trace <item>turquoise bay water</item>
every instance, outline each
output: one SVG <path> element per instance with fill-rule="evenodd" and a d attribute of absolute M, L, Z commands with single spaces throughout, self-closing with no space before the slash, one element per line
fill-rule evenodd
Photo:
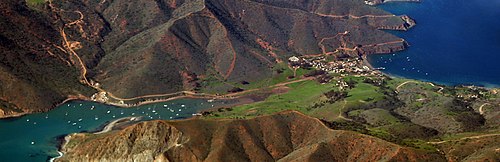
<path fill-rule="evenodd" d="M 94 131 L 104 124 L 111 121 L 119 118 L 132 116 L 143 117 L 143 120 L 152 120 L 161 119 L 172 120 L 190 117 L 199 110 L 220 106 L 232 101 L 227 101 L 217 100 L 210 103 L 205 100 L 199 99 L 179 99 L 171 101 L 140 106 L 132 108 L 120 108 L 93 102 L 81 101 L 73 101 L 60 106 L 46 113 L 32 114 L 17 118 L 3 119 L 0 120 L 0 157 L 1 161 L 23 162 L 47 161 L 49 157 L 57 157 L 57 137 L 66 134 L 85 131 Z"/>
<path fill-rule="evenodd" d="M 406 32 L 392 32 L 408 41 L 410 46 L 407 50 L 393 54 L 383 55 L 372 55 L 367 59 L 376 67 L 385 67 L 384 72 L 392 75 L 415 79 L 435 82 L 448 85 L 467 84 L 479 85 L 489 87 L 500 87 L 500 35 L 500 0 L 424 0 L 420 3 L 390 3 L 379 6 L 388 11 L 398 15 L 406 14 L 415 19 L 417 23 L 415 27 Z"/>

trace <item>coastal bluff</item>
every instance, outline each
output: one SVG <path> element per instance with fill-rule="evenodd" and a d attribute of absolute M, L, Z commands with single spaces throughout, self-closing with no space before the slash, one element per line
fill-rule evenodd
<path fill-rule="evenodd" d="M 68 141 L 61 150 L 65 154 L 55 161 L 381 161 L 446 161 L 442 155 L 404 147 L 376 138 L 349 131 L 333 130 L 326 126 L 318 119 L 306 116 L 296 111 L 285 111 L 273 115 L 257 117 L 252 119 L 239 120 L 233 119 L 191 119 L 175 121 L 148 121 L 129 126 L 124 129 L 98 135 L 86 133 L 71 134 L 67 137 Z"/>

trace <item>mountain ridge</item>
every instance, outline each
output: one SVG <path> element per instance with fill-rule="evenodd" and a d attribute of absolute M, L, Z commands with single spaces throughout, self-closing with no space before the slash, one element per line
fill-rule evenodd
<path fill-rule="evenodd" d="M 85 160 L 94 161 L 111 161 L 120 159 L 122 161 L 140 160 L 149 161 L 157 160 L 168 161 L 229 161 L 233 160 L 254 161 L 278 161 L 303 160 L 307 161 L 330 160 L 353 160 L 374 161 L 378 160 L 397 161 L 405 160 L 412 161 L 430 160 L 439 161 L 445 161 L 441 154 L 425 152 L 399 146 L 376 138 L 348 131 L 332 130 L 317 119 L 306 116 L 295 111 L 286 111 L 271 115 L 263 116 L 245 120 L 235 120 L 221 119 L 213 120 L 191 119 L 176 121 L 150 121 L 132 125 L 120 130 L 100 136 L 96 136 L 89 134 L 73 134 L 69 136 L 70 141 L 63 148 L 65 154 L 59 161 Z"/>
<path fill-rule="evenodd" d="M 1 4 L 6 22 L 15 23 L 21 20 L 27 23 L 36 22 L 41 24 L 46 30 L 37 25 L 26 28 L 7 28 L 10 24 L 2 23 L 2 47 L 7 51 L 2 60 L 2 64 L 8 66 L 20 63 L 6 58 L 27 57 L 35 52 L 46 61 L 25 60 L 26 63 L 44 66 L 38 73 L 48 75 L 33 77 L 31 71 L 15 66 L 11 66 L 2 79 L 1 88 L 8 89 L 0 98 L 4 106 L 0 107 L 7 114 L 15 114 L 47 111 L 70 96 L 84 96 L 88 98 L 97 92 L 105 92 L 106 96 L 119 102 L 119 97 L 128 98 L 147 95 L 171 93 L 185 90 L 215 93 L 226 93 L 234 88 L 235 83 L 244 82 L 254 83 L 275 75 L 277 67 L 281 66 L 282 61 L 293 55 L 340 54 L 361 55 L 392 52 L 405 49 L 408 45 L 404 40 L 378 29 L 408 30 L 414 22 L 404 16 L 396 16 L 379 9 L 365 5 L 362 1 L 298 1 L 224 0 L 203 1 L 199 0 L 174 1 L 170 0 L 146 1 L 115 0 L 111 1 L 89 1 L 73 0 L 67 1 L 51 0 L 38 5 L 27 5 L 25 1 L 9 0 Z M 19 44 L 19 48 L 9 48 L 12 42 L 23 42 L 23 38 L 11 34 L 21 32 L 25 38 L 41 38 L 36 46 L 49 47 L 30 50 L 28 44 Z M 41 78 L 34 82 L 26 82 L 24 86 L 7 87 L 8 83 L 19 82 L 19 77 L 30 78 Z M 40 98 L 24 104 L 20 92 Z M 31 17 L 22 18 L 14 14 L 32 13 Z M 21 87 L 35 87 L 40 90 L 30 90 Z M 26 54 L 17 55 L 21 51 Z"/>

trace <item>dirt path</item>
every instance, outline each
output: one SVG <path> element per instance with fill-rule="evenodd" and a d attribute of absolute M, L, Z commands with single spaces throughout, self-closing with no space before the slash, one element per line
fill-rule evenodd
<path fill-rule="evenodd" d="M 407 81 L 402 83 L 396 87 L 396 92 L 397 92 L 401 91 L 399 89 L 403 86 L 409 83 L 421 84 L 419 83 L 421 82 L 413 81 Z M 436 92 L 441 93 L 443 92 L 440 92 L 444 89 L 443 87 L 434 85 L 435 84 L 428 82 L 430 83 L 426 83 L 432 86 L 433 87 L 439 87 L 439 90 Z"/>
<path fill-rule="evenodd" d="M 224 99 L 236 97 L 244 94 L 257 91 L 262 90 L 269 88 L 274 88 L 284 86 L 291 84 L 315 79 L 315 77 L 305 77 L 307 78 L 303 78 L 296 80 L 280 83 L 266 87 L 260 88 L 251 89 L 233 93 L 222 95 L 211 94 L 203 93 L 198 93 L 191 91 L 182 91 L 173 93 L 163 94 L 147 95 L 134 97 L 132 98 L 121 98 L 114 96 L 110 93 L 108 93 L 109 96 L 115 99 L 121 100 L 124 101 L 129 101 L 139 99 L 155 97 L 162 97 L 173 96 L 164 99 L 160 99 L 151 101 L 142 102 L 133 106 L 138 106 L 140 105 L 154 103 L 163 102 L 167 101 L 184 97 L 203 98 L 220 99 Z"/>
<path fill-rule="evenodd" d="M 80 15 L 79 19 L 73 21 L 68 23 L 65 23 L 59 30 L 60 34 L 63 39 L 63 46 L 66 50 L 63 51 L 69 52 L 70 58 L 74 58 L 78 62 L 81 72 L 82 82 L 92 87 L 92 85 L 91 85 L 86 77 L 87 71 L 86 67 L 84 63 L 77 53 L 74 51 L 71 43 L 68 39 L 68 38 L 65 32 L 65 29 L 70 26 L 75 25 L 83 21 L 84 17 L 83 13 L 79 11 L 66 11 L 58 8 L 54 6 L 52 2 L 54 0 L 49 0 L 48 3 L 53 12 L 74 12 L 79 14 Z M 73 59 L 70 60 L 72 64 L 75 64 Z M 80 25 L 80 30 L 84 30 L 81 27 Z M 61 17 L 61 21 L 65 21 L 62 19 Z"/>
<path fill-rule="evenodd" d="M 343 111 L 347 103 L 347 101 L 345 100 L 343 100 L 343 104 L 339 112 L 338 118 L 343 119 L 348 121 L 352 121 L 352 119 L 347 118 L 342 115 L 343 113 Z"/>
<path fill-rule="evenodd" d="M 420 84 L 418 82 L 414 81 L 407 81 L 402 83 L 396 87 L 396 91 L 399 92 L 400 90 L 399 89 L 403 86 L 409 83 L 411 83 Z"/>
<path fill-rule="evenodd" d="M 500 133 L 495 133 L 493 134 L 487 134 L 474 136 L 464 137 L 459 139 L 453 140 L 447 140 L 435 142 L 428 142 L 426 143 L 433 144 L 441 144 L 447 142 L 455 141 L 459 141 L 469 139 L 476 139 L 486 137 L 496 136 L 500 136 Z"/>
<path fill-rule="evenodd" d="M 340 18 L 348 17 L 353 19 L 370 18 L 385 18 L 394 17 L 397 15 L 367 15 L 357 16 L 349 14 L 347 15 L 331 15 L 318 13 L 314 13 L 314 14 L 325 17 Z"/>
<path fill-rule="evenodd" d="M 487 105 L 490 105 L 490 103 L 486 103 L 482 104 L 479 108 L 479 112 L 482 116 L 484 113 L 483 107 Z"/>

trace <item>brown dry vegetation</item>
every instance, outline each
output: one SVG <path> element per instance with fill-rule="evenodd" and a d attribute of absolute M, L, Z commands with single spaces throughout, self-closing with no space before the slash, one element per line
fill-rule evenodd
<path fill-rule="evenodd" d="M 316 0 L 304 2 L 296 1 L 226 0 L 202 1 L 168 0 L 146 1 L 124 0 L 104 1 L 62 0 L 41 1 L 34 5 L 28 5 L 23 1 L 7 0 L 1 2 L 0 39 L 0 48 L 2 52 L 0 59 L 0 100 L 12 106 L 0 108 L 8 114 L 47 110 L 71 95 L 79 95 L 90 96 L 94 91 L 82 82 L 93 81 L 101 82 L 102 88 L 118 97 L 127 98 L 146 95 L 170 93 L 197 87 L 199 91 L 225 92 L 231 88 L 233 84 L 244 80 L 253 83 L 273 76 L 273 66 L 292 55 L 332 53 L 335 49 L 345 49 L 348 53 L 357 54 L 383 53 L 405 49 L 406 43 L 397 37 L 379 30 L 384 29 L 406 30 L 405 22 L 401 17 L 392 15 L 382 10 L 364 5 L 363 1 L 326 1 Z M 183 73 L 193 74 L 200 79 L 187 85 Z M 350 31 L 346 36 L 333 38 L 336 34 Z M 324 38 L 329 38 L 329 41 L 321 42 Z M 75 49 L 70 45 L 79 45 Z"/>
<path fill-rule="evenodd" d="M 193 119 L 178 121 L 151 121 L 133 125 L 122 130 L 113 132 L 103 135 L 84 134 L 72 135 L 71 142 L 64 147 L 65 155 L 60 161 L 90 160 L 127 161 L 135 160 L 144 161 L 162 160 L 175 161 L 347 161 L 445 161 L 444 157 L 438 153 L 421 151 L 399 146 L 376 138 L 348 131 L 332 130 L 327 127 L 317 119 L 309 117 L 294 111 L 289 111 L 267 116 L 263 116 L 245 120 L 209 119 Z"/>

